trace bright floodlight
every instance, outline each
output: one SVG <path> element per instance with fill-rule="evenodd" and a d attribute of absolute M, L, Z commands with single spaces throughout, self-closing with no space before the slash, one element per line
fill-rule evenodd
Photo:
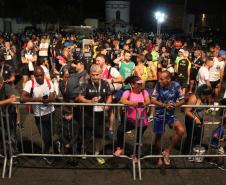
<path fill-rule="evenodd" d="M 165 21 L 165 14 L 162 12 L 158 11 L 155 13 L 155 17 L 158 23 L 161 23 Z"/>

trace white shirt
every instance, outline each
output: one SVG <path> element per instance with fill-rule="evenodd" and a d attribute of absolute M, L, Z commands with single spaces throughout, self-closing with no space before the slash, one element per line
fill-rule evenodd
<path fill-rule="evenodd" d="M 214 57 L 214 61 L 213 59 L 214 63 L 213 66 L 209 69 L 210 77 L 210 81 L 212 82 L 220 80 L 220 71 L 224 69 L 224 64 L 225 66 L 224 62 L 219 62 L 218 58 Z"/>
<path fill-rule="evenodd" d="M 46 43 L 40 43 L 39 49 L 46 49 L 44 50 L 40 50 L 39 52 L 39 56 L 45 56 L 43 57 L 48 56 L 48 52 L 49 44 L 45 42 Z"/>
<path fill-rule="evenodd" d="M 198 86 L 200 86 L 207 83 L 206 82 L 208 79 L 209 81 L 209 71 L 207 67 L 203 66 L 199 69 L 198 74 L 197 76 Z"/>
<path fill-rule="evenodd" d="M 51 81 L 49 81 L 51 86 L 49 90 L 49 87 L 46 80 L 43 81 L 45 82 L 41 85 L 37 83 L 35 79 L 34 80 L 33 97 L 36 98 L 42 97 L 46 95 L 50 96 L 49 95 L 49 94 L 54 92 L 54 87 Z M 43 116 L 49 114 L 55 110 L 53 105 L 32 105 L 32 108 L 35 116 Z M 25 86 L 23 90 L 30 94 L 32 86 L 32 82 L 30 79 L 25 85 Z"/>
<path fill-rule="evenodd" d="M 50 74 L 49 70 L 46 66 L 42 65 L 40 66 L 43 68 L 45 77 L 50 78 Z"/>
<path fill-rule="evenodd" d="M 114 67 L 108 66 L 107 65 L 108 70 L 110 70 L 110 75 L 114 80 L 114 78 L 118 78 L 120 75 L 119 71 Z M 111 68 L 112 69 L 110 69 L 110 68 Z"/>

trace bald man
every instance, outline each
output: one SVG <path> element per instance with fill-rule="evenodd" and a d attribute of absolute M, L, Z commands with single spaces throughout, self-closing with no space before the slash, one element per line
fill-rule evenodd
<path fill-rule="evenodd" d="M 55 100 L 54 87 L 51 81 L 47 79 L 44 79 L 44 72 L 42 67 L 39 66 L 34 69 L 34 79 L 30 80 L 26 83 L 21 95 L 21 102 L 42 102 L 46 105 L 32 105 L 33 112 L 35 117 L 36 125 L 44 143 L 44 148 L 42 148 L 43 152 L 48 155 L 52 140 L 52 124 L 54 124 L 50 122 L 54 119 L 51 119 L 52 115 L 54 111 L 54 107 L 55 106 L 46 104 L 47 103 L 49 102 L 53 102 Z M 48 164 L 52 164 L 52 161 L 48 158 L 43 158 L 46 162 Z"/>

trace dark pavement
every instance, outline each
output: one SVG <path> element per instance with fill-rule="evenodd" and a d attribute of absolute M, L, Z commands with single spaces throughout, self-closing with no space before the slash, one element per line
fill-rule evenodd
<path fill-rule="evenodd" d="M 141 181 L 137 180 L 133 181 L 132 175 L 130 170 L 125 169 L 121 170 L 109 170 L 103 169 L 97 170 L 85 169 L 87 170 L 79 169 L 45 169 L 23 168 L 18 168 L 14 173 L 12 179 L 0 179 L 0 184 L 3 185 L 117 185 L 158 185 L 224 185 L 226 181 L 226 172 L 215 169 L 167 169 L 164 174 L 158 169 L 149 169 L 143 170 L 143 180 Z"/>

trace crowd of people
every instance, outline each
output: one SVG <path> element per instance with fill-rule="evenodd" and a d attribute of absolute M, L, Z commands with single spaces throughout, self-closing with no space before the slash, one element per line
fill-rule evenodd
<path fill-rule="evenodd" d="M 42 136 L 44 144 L 44 153 L 49 153 L 52 139 L 51 116 L 55 112 L 55 107 L 46 103 L 57 101 L 63 96 L 63 102 L 86 103 L 93 104 L 93 106 L 85 106 L 84 123 L 82 128 L 81 109 L 75 106 L 72 111 L 66 106 L 63 111 L 64 134 L 60 138 L 65 151 L 77 150 L 80 128 L 85 130 L 85 138 L 89 139 L 94 129 L 95 145 L 95 155 L 100 154 L 105 123 L 105 111 L 107 112 L 109 123 L 107 132 L 111 136 L 117 122 L 122 122 L 126 120 L 125 125 L 120 124 L 117 130 L 117 146 L 114 155 L 119 156 L 124 154 L 123 144 L 124 138 L 124 132 L 137 128 L 137 139 L 140 133 L 144 133 L 148 125 L 152 124 L 155 137 L 155 144 L 163 157 L 159 159 L 158 164 L 170 165 L 170 153 L 186 131 L 187 137 L 184 153 L 189 154 L 191 145 L 199 144 L 201 139 L 201 129 L 203 122 L 203 109 L 187 108 L 183 109 L 185 116 L 185 126 L 175 115 L 175 108 L 185 104 L 190 105 L 201 105 L 205 104 L 214 105 L 225 104 L 226 94 L 222 96 L 225 75 L 226 53 L 219 44 L 207 41 L 203 38 L 195 39 L 179 40 L 172 36 L 166 35 L 157 36 L 146 33 L 135 33 L 129 34 L 102 32 L 94 32 L 93 35 L 83 38 L 75 34 L 47 34 L 24 36 L 13 34 L 0 35 L 0 104 L 3 111 L 7 105 L 16 101 L 16 96 L 20 95 L 20 102 L 43 102 L 43 105 L 31 105 L 37 127 Z M 175 130 L 170 145 L 160 152 L 160 142 L 166 125 Z M 21 126 L 18 110 L 14 106 L 10 105 L 13 115 L 10 119 L 11 127 Z M 219 148 L 219 140 L 224 138 L 223 127 L 226 123 L 219 124 L 219 129 L 213 135 L 214 140 L 213 145 Z M 127 105 L 128 109 L 114 111 L 112 107 L 94 105 L 98 103 L 121 103 Z M 96 159 L 101 165 L 106 162 L 100 157 Z M 73 135 L 67 125 L 74 127 Z M 153 103 L 155 107 L 143 108 Z M 120 113 L 125 111 L 126 119 Z M 116 120 L 116 111 L 119 115 Z M 211 110 L 217 111 L 217 108 Z"/>

